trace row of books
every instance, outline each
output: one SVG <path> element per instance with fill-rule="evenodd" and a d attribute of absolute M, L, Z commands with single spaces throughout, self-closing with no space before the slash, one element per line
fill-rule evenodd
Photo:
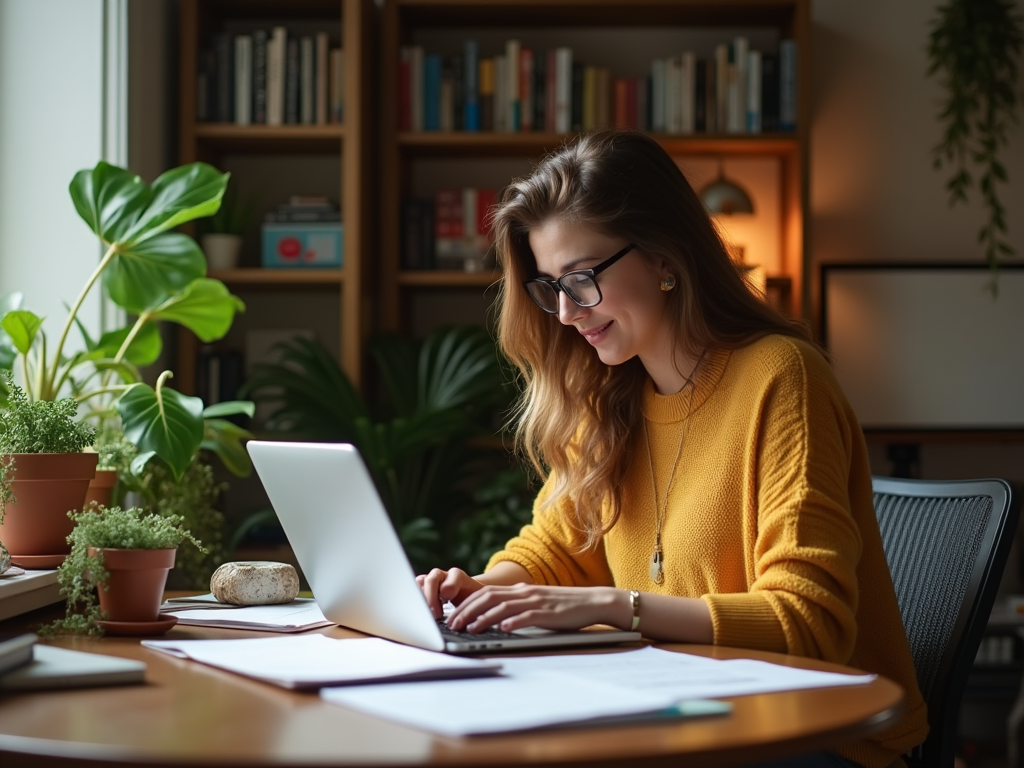
<path fill-rule="evenodd" d="M 437 269 L 473 272 L 482 271 L 493 266 L 488 262 L 492 241 L 492 234 L 488 215 L 496 200 L 496 190 L 480 188 L 439 188 L 432 199 L 407 199 L 402 204 L 401 267 L 408 270 Z"/>
<path fill-rule="evenodd" d="M 328 32 L 299 36 L 289 35 L 286 27 L 278 26 L 268 30 L 256 30 L 252 34 L 232 35 L 224 32 L 214 35 L 209 46 L 200 53 L 198 65 L 197 98 L 197 118 L 201 121 L 227 122 L 242 125 L 325 124 L 342 122 L 344 110 L 344 56 L 342 47 L 331 47 Z"/>
<path fill-rule="evenodd" d="M 421 45 L 403 46 L 400 51 L 398 100 L 399 128 L 404 131 L 578 132 L 603 127 L 635 128 L 672 134 L 710 133 L 735 134 L 795 131 L 797 113 L 797 51 L 795 39 L 781 40 L 778 51 L 751 50 L 748 39 L 739 35 L 730 42 L 716 45 L 713 57 L 699 57 L 691 51 L 652 61 L 650 74 L 640 77 L 616 77 L 607 67 L 591 66 L 575 59 L 569 46 L 539 52 L 524 46 L 517 40 L 507 40 L 504 53 L 481 59 L 477 40 L 465 40 L 462 53 L 447 55 L 426 52 Z"/>

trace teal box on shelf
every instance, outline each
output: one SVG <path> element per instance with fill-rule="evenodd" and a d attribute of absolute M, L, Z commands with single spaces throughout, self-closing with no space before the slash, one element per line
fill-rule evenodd
<path fill-rule="evenodd" d="M 343 225 L 339 222 L 311 223 L 269 223 L 262 224 L 262 266 L 268 268 L 339 268 L 343 266 Z"/>

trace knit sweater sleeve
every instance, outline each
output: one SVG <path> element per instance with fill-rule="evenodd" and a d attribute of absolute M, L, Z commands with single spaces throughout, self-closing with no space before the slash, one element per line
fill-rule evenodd
<path fill-rule="evenodd" d="M 567 497 L 560 497 L 548 504 L 555 484 L 554 478 L 549 478 L 535 500 L 533 521 L 522 528 L 518 536 L 509 541 L 503 550 L 493 555 L 487 566 L 488 570 L 499 562 L 511 561 L 527 569 L 535 584 L 562 586 L 608 586 L 614 583 L 605 555 L 603 541 L 590 550 L 583 550 L 586 540 L 585 533 L 573 522 L 576 518 L 573 501 Z"/>
<path fill-rule="evenodd" d="M 747 557 L 751 580 L 748 592 L 702 596 L 710 608 L 717 644 L 780 651 L 843 663 L 851 657 L 856 641 L 858 592 L 857 569 L 861 553 L 861 534 L 849 500 L 851 456 L 860 437 L 856 422 L 827 363 L 814 351 L 799 349 L 765 381 L 751 427 L 751 479 L 755 483 L 756 521 L 753 549 Z"/>

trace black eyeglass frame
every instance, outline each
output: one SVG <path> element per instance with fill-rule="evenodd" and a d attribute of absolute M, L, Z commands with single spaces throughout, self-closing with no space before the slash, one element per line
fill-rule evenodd
<path fill-rule="evenodd" d="M 577 270 L 572 270 L 555 279 L 534 278 L 523 282 L 524 289 L 536 305 L 549 314 L 557 314 L 559 310 L 557 298 L 559 290 L 563 292 L 578 306 L 588 308 L 596 306 L 604 299 L 599 284 L 596 279 L 597 275 L 607 269 L 636 248 L 636 243 L 630 243 L 621 250 L 592 268 Z M 590 278 L 597 292 L 597 301 L 590 303 L 583 303 L 573 295 L 572 291 L 568 289 L 562 284 L 562 280 L 574 275 L 582 275 Z M 549 286 L 554 292 L 556 303 L 555 309 L 549 309 L 543 305 L 539 301 L 530 290 L 530 284 L 543 284 Z"/>

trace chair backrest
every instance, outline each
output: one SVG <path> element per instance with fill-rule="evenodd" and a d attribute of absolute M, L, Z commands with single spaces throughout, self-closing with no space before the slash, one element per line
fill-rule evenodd
<path fill-rule="evenodd" d="M 874 503 L 886 556 L 913 657 L 917 679 L 928 708 L 930 732 L 926 742 L 909 754 L 912 763 L 947 768 L 953 767 L 960 701 L 989 617 L 1017 525 L 1020 504 L 1010 485 L 1002 480 L 928 481 L 873 477 Z"/>

